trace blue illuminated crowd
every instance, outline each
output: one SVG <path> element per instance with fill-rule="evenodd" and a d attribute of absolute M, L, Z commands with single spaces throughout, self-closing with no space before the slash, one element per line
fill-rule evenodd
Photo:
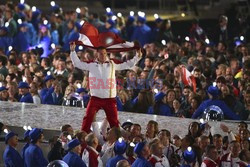
<path fill-rule="evenodd" d="M 86 7 L 77 8 L 76 11 L 65 11 L 56 4 L 52 2 L 50 13 L 44 13 L 36 7 L 31 7 L 27 4 L 14 4 L 9 2 L 0 8 L 0 101 L 21 102 L 39 104 L 61 105 L 86 108 L 90 97 L 88 72 L 74 68 L 69 55 L 70 49 L 69 43 L 79 38 L 79 31 L 84 20 L 92 24 L 101 32 L 114 32 L 127 41 L 137 41 L 144 48 L 143 57 L 133 69 L 116 73 L 117 87 L 117 107 L 119 111 L 124 111 L 184 118 L 204 118 L 204 112 L 208 109 L 217 113 L 213 115 L 216 120 L 222 119 L 249 120 L 250 104 L 250 70 L 249 23 L 243 26 L 235 24 L 229 24 L 232 18 L 222 15 L 218 18 L 218 22 L 214 27 L 213 36 L 208 35 L 200 25 L 198 20 L 193 20 L 190 29 L 184 30 L 188 36 L 181 36 L 173 33 L 171 20 L 165 20 L 155 14 L 155 21 L 148 27 L 145 13 L 140 11 L 137 16 L 132 10 L 128 17 L 124 17 L 119 13 L 115 14 L 109 7 L 103 16 L 90 10 Z M 120 166 L 125 166 L 131 164 L 135 167 L 144 166 L 178 166 L 182 165 L 197 166 L 231 166 L 247 166 L 250 160 L 249 155 L 249 133 L 246 123 L 239 123 L 239 134 L 233 134 L 225 124 L 221 127 L 223 131 L 228 133 L 228 137 L 224 137 L 219 134 L 212 134 L 207 132 L 208 126 L 194 122 L 190 125 L 188 134 L 181 139 L 178 135 L 172 137 L 167 129 L 158 130 L 158 122 L 150 121 L 147 126 L 145 135 L 142 134 L 140 125 L 126 122 L 121 129 L 113 127 L 107 131 L 87 134 L 84 132 L 74 133 L 70 125 L 63 126 L 61 135 L 51 140 L 51 150 L 48 156 L 48 161 L 62 160 L 71 166 L 115 166 L 119 160 L 126 160 L 121 162 Z M 7 133 L 4 139 L 7 145 L 4 156 L 4 161 L 12 167 L 14 162 L 21 166 L 47 166 L 48 162 L 43 156 L 40 146 L 43 141 L 43 130 L 35 128 L 25 134 L 25 138 L 27 150 L 23 151 L 21 155 L 14 149 L 18 142 L 16 134 L 12 132 Z M 91 62 L 96 58 L 97 51 L 77 45 L 76 51 L 80 61 Z M 124 62 L 134 57 L 135 51 L 125 53 L 110 53 L 109 57 L 120 62 Z M 213 105 L 220 109 L 208 108 Z M 0 129 L 4 131 L 4 124 Z M 93 132 L 97 129 L 93 125 Z M 68 135 L 76 139 L 69 139 Z M 8 157 L 16 157 L 12 159 Z"/>

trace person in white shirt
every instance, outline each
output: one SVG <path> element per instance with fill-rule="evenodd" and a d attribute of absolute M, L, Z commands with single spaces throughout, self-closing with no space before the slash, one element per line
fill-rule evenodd
<path fill-rule="evenodd" d="M 104 144 L 103 144 L 101 152 L 101 158 L 104 165 L 105 167 L 107 162 L 110 158 L 115 157 L 114 147 L 115 143 L 121 136 L 121 132 L 119 128 L 115 127 L 111 128 L 107 133 L 106 141 L 107 140 Z"/>
<path fill-rule="evenodd" d="M 77 55 L 75 51 L 75 47 L 76 47 L 75 43 L 71 43 L 70 48 L 70 55 L 73 65 L 81 70 L 85 70 L 89 71 L 89 83 L 90 93 L 91 97 L 88 105 L 86 110 L 86 114 L 83 119 L 82 126 L 82 130 L 88 133 L 90 132 L 90 127 L 96 113 L 99 109 L 103 109 L 105 111 L 107 119 L 111 127 L 119 127 L 118 115 L 117 110 L 117 105 L 115 97 L 117 96 L 116 87 L 115 70 L 121 70 L 130 69 L 135 66 L 135 65 L 140 59 L 142 55 L 141 50 L 138 50 L 136 56 L 129 61 L 118 64 L 113 60 L 109 60 L 108 58 L 106 49 L 104 47 L 100 47 L 97 51 L 98 51 L 97 60 L 93 62 L 81 62 Z"/>
<path fill-rule="evenodd" d="M 247 166 L 244 162 L 240 160 L 239 155 L 241 150 L 240 145 L 240 143 L 236 141 L 232 141 L 230 144 L 230 153 L 226 154 L 225 155 L 221 157 L 220 166 L 223 167 L 245 167 Z"/>
<path fill-rule="evenodd" d="M 157 141 L 152 144 L 151 143 L 150 149 L 152 154 L 149 160 L 149 161 L 153 167 L 170 167 L 170 165 L 168 159 L 163 153 L 163 147 L 162 143 L 158 140 L 155 140 Z"/>

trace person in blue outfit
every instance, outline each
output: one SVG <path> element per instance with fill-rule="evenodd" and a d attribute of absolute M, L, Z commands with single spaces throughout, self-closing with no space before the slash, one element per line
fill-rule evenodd
<path fill-rule="evenodd" d="M 70 20 L 71 21 L 68 21 L 67 25 L 67 29 L 68 29 L 64 36 L 63 37 L 63 51 L 68 52 L 66 51 L 70 51 L 70 44 L 69 44 L 70 42 L 78 39 L 79 37 L 79 35 L 75 22 Z"/>
<path fill-rule="evenodd" d="M 23 159 L 22 159 L 20 154 L 19 153 L 16 149 L 16 147 L 18 144 L 18 139 L 17 134 L 16 134 L 13 132 L 9 132 L 5 137 L 5 142 L 7 145 L 4 152 L 3 157 L 4 162 L 5 166 L 6 167 L 23 167 Z"/>
<path fill-rule="evenodd" d="M 155 94 L 155 104 L 153 106 L 149 107 L 148 112 L 148 114 L 162 115 L 167 116 L 172 116 L 171 109 L 169 106 L 170 105 L 165 104 L 163 101 L 163 100 L 166 95 L 166 94 L 162 92 L 158 92 L 160 93 Z"/>
<path fill-rule="evenodd" d="M 9 37 L 8 34 L 8 28 L 4 26 L 3 26 L 1 27 L 0 28 L 0 48 L 4 49 L 5 54 L 7 54 L 9 52 L 8 47 L 12 45 L 13 39 L 14 38 Z"/>
<path fill-rule="evenodd" d="M 137 23 L 137 25 L 134 31 L 132 36 L 131 41 L 138 40 L 141 46 L 143 47 L 145 44 L 150 43 L 151 35 L 151 28 L 147 25 L 146 24 L 146 17 L 138 16 Z"/>
<path fill-rule="evenodd" d="M 114 147 L 114 151 L 116 156 L 112 158 L 110 158 L 107 162 L 106 167 L 116 167 L 117 162 L 119 162 L 121 160 L 126 160 L 126 159 L 123 155 L 126 151 L 127 147 L 127 143 L 123 140 L 120 137 L 117 142 L 116 140 Z"/>
<path fill-rule="evenodd" d="M 152 167 L 151 163 L 148 160 L 149 155 L 150 157 L 150 151 L 148 145 L 147 146 L 146 142 L 140 142 L 138 143 L 137 143 L 134 149 L 134 151 L 137 155 L 137 159 L 134 162 L 131 167 Z"/>
<path fill-rule="evenodd" d="M 19 27 L 19 31 L 15 37 L 14 38 L 12 46 L 13 44 L 13 48 L 15 48 L 19 54 L 21 52 L 27 51 L 27 50 L 29 47 L 28 39 L 27 39 L 25 34 L 27 31 L 27 29 L 26 24 L 23 23 L 18 25 Z"/>
<path fill-rule="evenodd" d="M 52 93 L 54 92 L 54 85 L 53 87 L 54 77 L 51 75 L 47 75 L 44 80 L 44 82 L 46 86 L 46 88 L 43 88 L 40 93 L 40 97 L 41 97 L 42 104 L 54 104 Z"/>
<path fill-rule="evenodd" d="M 110 19 L 107 20 L 104 26 L 104 28 L 103 26 L 100 30 L 100 32 L 112 32 L 118 35 L 122 34 L 120 32 L 116 27 L 116 20 L 114 20 L 110 18 Z"/>
<path fill-rule="evenodd" d="M 25 131 L 24 136 L 24 140 L 26 143 L 23 147 L 21 151 L 21 155 L 24 160 L 25 158 L 25 150 L 29 147 L 30 143 L 30 137 L 29 136 L 30 130 L 26 130 L 28 131 Z M 25 162 L 24 163 L 24 167 L 26 167 Z"/>
<path fill-rule="evenodd" d="M 130 15 L 127 20 L 126 23 L 125 30 L 126 34 L 125 39 L 128 39 L 126 40 L 131 41 L 132 36 L 135 29 L 135 26 L 136 28 L 134 21 L 135 23 L 135 17 L 132 15 Z"/>
<path fill-rule="evenodd" d="M 240 117 L 236 114 L 226 105 L 224 101 L 218 99 L 219 95 L 220 95 L 220 91 L 217 86 L 212 85 L 210 86 L 209 86 L 207 91 L 209 98 L 209 99 L 201 103 L 197 110 L 196 110 L 192 116 L 193 119 L 200 118 L 205 110 L 212 105 L 217 106 L 222 110 L 225 117 L 225 119 L 240 120 Z"/>
<path fill-rule="evenodd" d="M 64 156 L 63 161 L 67 163 L 69 166 L 70 167 L 86 167 L 86 165 L 83 160 L 82 160 L 80 156 L 81 150 L 81 144 L 79 140 L 78 139 L 74 139 L 70 141 L 67 146 L 68 146 L 68 153 Z"/>
<path fill-rule="evenodd" d="M 48 164 L 48 162 L 43 155 L 42 148 L 41 150 L 40 146 L 44 138 L 43 134 L 43 130 L 38 128 L 34 128 L 30 131 L 29 135 L 31 140 L 31 142 L 29 146 L 25 151 L 24 157 L 25 165 L 27 167 L 46 167 Z"/>
<path fill-rule="evenodd" d="M 19 101 L 19 102 L 32 103 L 33 103 L 33 99 L 31 93 L 29 92 L 29 88 L 30 88 L 27 82 L 19 82 L 18 86 L 19 92 L 21 96 L 20 100 Z"/>

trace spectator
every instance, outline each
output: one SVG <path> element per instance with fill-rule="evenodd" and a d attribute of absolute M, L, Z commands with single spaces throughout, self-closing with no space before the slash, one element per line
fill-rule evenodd
<path fill-rule="evenodd" d="M 27 82 L 19 82 L 18 86 L 19 92 L 19 93 L 21 97 L 19 101 L 20 102 L 33 103 L 33 99 L 31 93 L 30 95 L 29 88 L 30 88 Z"/>
<path fill-rule="evenodd" d="M 144 142 L 139 142 L 141 143 L 137 143 L 134 149 L 134 151 L 137 155 L 137 159 L 135 161 L 132 165 L 132 167 L 151 167 L 151 165 L 149 161 L 146 159 L 148 159 L 150 155 L 150 151 L 148 145 Z"/>
<path fill-rule="evenodd" d="M 67 163 L 70 166 L 75 167 L 79 166 L 84 167 L 86 167 L 86 165 L 83 161 L 80 156 L 79 156 L 81 152 L 81 148 L 80 144 L 82 144 L 76 139 L 74 139 L 68 143 L 68 153 L 64 156 L 63 161 Z"/>
<path fill-rule="evenodd" d="M 18 144 L 18 139 L 17 134 L 16 134 L 13 132 L 9 132 L 5 137 L 5 144 L 8 146 L 5 149 L 3 156 L 3 158 L 5 166 L 11 166 L 16 167 L 18 166 L 23 167 L 23 160 L 22 158 L 16 149 L 16 148 Z"/>
<path fill-rule="evenodd" d="M 43 155 L 42 149 L 41 148 L 41 144 L 44 138 L 43 134 L 43 130 L 41 129 L 35 128 L 31 130 L 29 134 L 31 141 L 31 143 L 25 151 L 25 156 L 24 162 L 25 160 L 25 166 L 29 167 L 38 166 L 47 166 L 48 164 L 48 162 Z"/>

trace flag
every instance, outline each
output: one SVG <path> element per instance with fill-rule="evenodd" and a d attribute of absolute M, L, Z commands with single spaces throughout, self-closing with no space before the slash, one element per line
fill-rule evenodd
<path fill-rule="evenodd" d="M 109 52 L 124 52 L 136 49 L 139 49 L 139 44 L 133 42 L 129 42 L 122 39 L 116 34 L 111 32 L 107 32 L 99 33 L 97 29 L 92 25 L 89 23 L 85 21 L 82 26 L 79 32 L 79 37 L 77 41 L 74 42 L 78 45 L 81 45 L 90 48 L 97 49 L 101 47 L 105 47 L 108 53 Z"/>
<path fill-rule="evenodd" d="M 192 87 L 193 87 L 193 91 L 196 92 L 196 82 L 195 77 L 190 73 L 192 72 L 189 72 L 185 66 L 182 66 L 181 69 L 182 77 L 182 81 L 184 85 L 188 85 Z"/>

